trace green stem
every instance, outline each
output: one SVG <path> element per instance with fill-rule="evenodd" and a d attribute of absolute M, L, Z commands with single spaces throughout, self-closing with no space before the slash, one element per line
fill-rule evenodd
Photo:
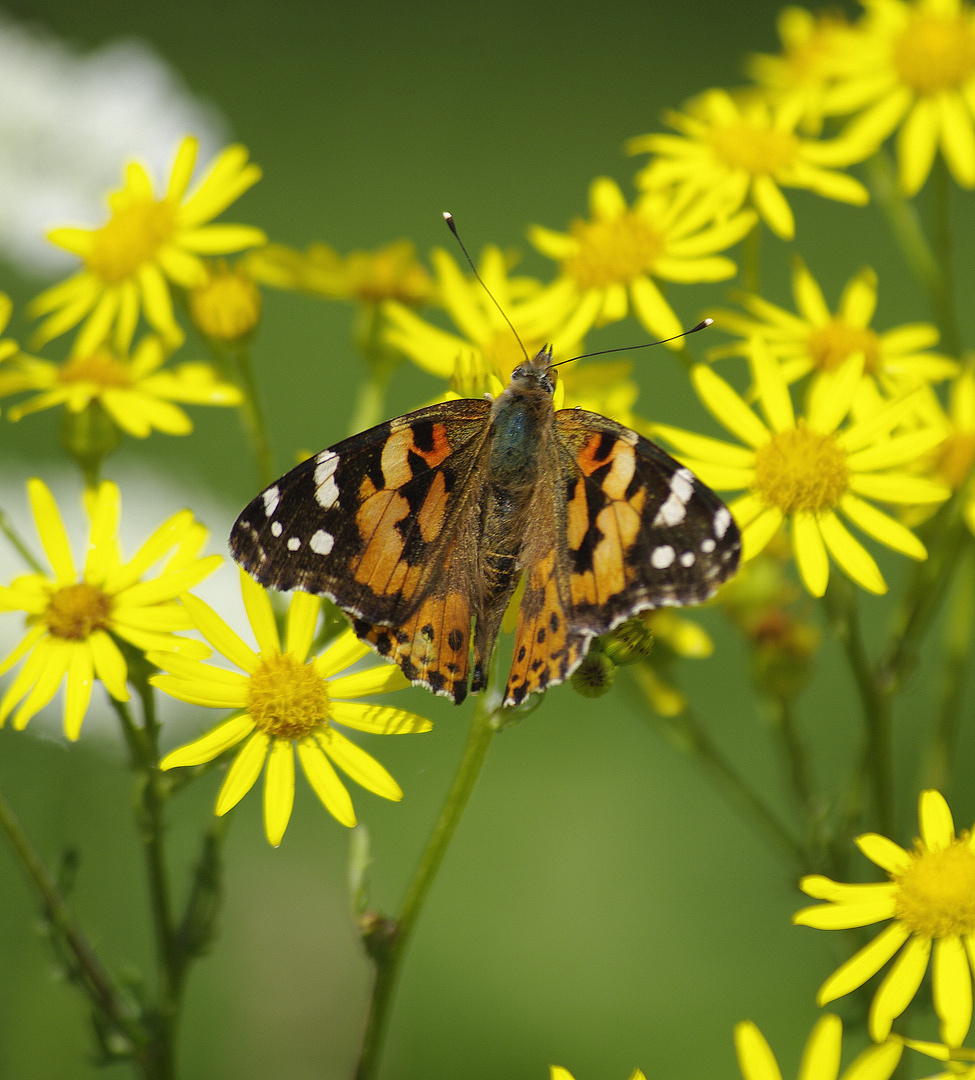
<path fill-rule="evenodd" d="M 954 585 L 946 628 L 943 659 L 944 679 L 937 724 L 933 734 L 923 778 L 923 787 L 945 791 L 950 781 L 952 760 L 959 730 L 975 626 L 975 562 L 972 545 L 968 543 L 968 557 L 964 560 Z"/>
<path fill-rule="evenodd" d="M 775 713 L 775 729 L 779 737 L 781 753 L 790 781 L 789 788 L 801 814 L 805 827 L 810 857 L 818 858 L 822 847 L 820 832 L 821 813 L 812 779 L 809 757 L 797 727 L 793 701 L 785 697 L 775 697 L 772 702 Z"/>
<path fill-rule="evenodd" d="M 934 205 L 934 238 L 937 261 L 941 271 L 939 279 L 940 290 L 932 300 L 941 333 L 941 343 L 946 352 L 958 357 L 962 349 L 954 295 L 954 266 L 951 209 L 951 179 L 943 157 L 939 154 L 936 158 L 932 170 Z"/>
<path fill-rule="evenodd" d="M 112 1032 L 113 1049 L 120 1057 L 122 1048 L 136 1060 L 142 1060 L 142 1051 L 148 1043 L 147 1033 L 132 1015 L 119 991 L 81 930 L 55 882 L 5 798 L 0 793 L 0 827 L 4 831 L 39 898 L 52 931 L 63 944 L 72 959 L 72 974 L 80 984 L 96 1009 L 104 1018 Z"/>
<path fill-rule="evenodd" d="M 251 361 L 249 343 L 243 339 L 230 343 L 222 343 L 208 338 L 208 343 L 222 371 L 227 372 L 230 367 L 243 397 L 238 411 L 254 452 L 259 483 L 266 487 L 274 479 L 272 450 L 260 397 L 259 390 Z M 228 356 L 233 364 L 227 363 Z"/>
<path fill-rule="evenodd" d="M 0 508 L 0 530 L 28 566 L 37 574 L 45 575 L 46 573 L 39 561 L 33 554 L 19 535 L 8 515 Z"/>
<path fill-rule="evenodd" d="M 742 241 L 742 262 L 741 269 L 743 285 L 746 291 L 759 296 L 761 283 L 760 266 L 761 234 L 762 224 L 759 219 Z"/>
<path fill-rule="evenodd" d="M 383 339 L 384 320 L 381 303 L 373 301 L 358 304 L 355 312 L 352 335 L 354 344 L 366 366 L 367 377 L 360 387 L 348 430 L 350 435 L 369 429 L 383 420 L 385 412 L 385 397 L 392 376 L 402 360 L 400 354 L 388 346 Z"/>
<path fill-rule="evenodd" d="M 883 689 L 871 665 L 861 633 L 855 587 L 841 574 L 832 574 L 824 600 L 828 616 L 844 649 L 858 692 L 864 717 L 866 740 L 865 766 L 870 780 L 876 817 L 876 830 L 888 836 L 895 836 L 895 806 L 893 788 L 892 717 L 891 694 Z"/>
<path fill-rule="evenodd" d="M 381 1058 L 382 1045 L 399 974 L 412 932 L 475 785 L 494 735 L 503 725 L 505 710 L 497 701 L 497 696 L 488 690 L 478 698 L 464 755 L 442 810 L 396 919 L 384 922 L 384 933 L 366 939 L 366 946 L 376 965 L 376 974 L 362 1048 L 355 1076 L 356 1080 L 368 1080 L 376 1076 Z"/>

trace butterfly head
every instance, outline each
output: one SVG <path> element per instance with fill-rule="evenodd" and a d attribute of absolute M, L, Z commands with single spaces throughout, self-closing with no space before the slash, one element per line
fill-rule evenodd
<path fill-rule="evenodd" d="M 527 359 L 512 371 L 509 389 L 523 391 L 540 390 L 553 395 L 558 377 L 552 366 L 552 349 L 550 345 L 545 345 L 533 358 Z"/>

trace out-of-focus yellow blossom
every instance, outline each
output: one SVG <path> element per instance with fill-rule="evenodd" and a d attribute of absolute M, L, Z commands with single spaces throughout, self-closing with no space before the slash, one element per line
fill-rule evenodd
<path fill-rule="evenodd" d="M 975 188 L 975 10 L 960 0 L 863 0 L 867 13 L 857 26 L 856 65 L 825 95 L 824 110 L 837 116 L 856 112 L 840 138 L 877 146 L 898 129 L 896 148 L 900 189 L 911 196 L 925 183 L 938 148 L 953 176 L 962 187 Z"/>
<path fill-rule="evenodd" d="M 243 260 L 231 267 L 226 260 L 215 260 L 206 265 L 206 279 L 189 292 L 188 299 L 190 313 L 195 325 L 205 337 L 222 342 L 234 342 L 246 337 L 256 328 L 261 315 L 262 299 L 254 279 Z"/>
<path fill-rule="evenodd" d="M 257 280 L 276 287 L 306 292 L 328 299 L 347 299 L 369 302 L 393 300 L 412 307 L 431 302 L 435 296 L 435 286 L 428 272 L 417 259 L 414 243 L 401 239 L 372 251 L 353 251 L 344 257 L 324 243 L 312 244 L 303 252 L 278 244 L 271 244 L 251 254 L 247 260 L 247 267 Z"/>
<path fill-rule="evenodd" d="M 150 325 L 175 346 L 183 340 L 183 332 L 175 321 L 168 281 L 189 290 L 205 280 L 206 272 L 201 256 L 227 254 L 267 242 L 261 229 L 237 224 L 208 224 L 261 178 L 260 168 L 247 160 L 247 150 L 238 144 L 227 147 L 214 161 L 200 183 L 185 197 L 196 163 L 197 139 L 188 136 L 179 146 L 165 193 L 158 198 L 144 166 L 133 161 L 125 169 L 125 186 L 107 197 L 111 218 L 99 228 L 61 227 L 48 232 L 49 240 L 83 260 L 83 270 L 38 295 L 28 308 L 33 317 L 46 317 L 33 338 L 35 348 L 82 323 L 75 349 L 82 354 L 93 353 L 113 331 L 116 348 L 123 353 L 129 348 L 141 311 Z"/>
<path fill-rule="evenodd" d="M 572 1075 L 566 1068 L 559 1066 L 550 1066 L 550 1080 L 574 1080 Z M 645 1074 L 639 1069 L 635 1069 L 633 1073 L 630 1075 L 629 1080 L 646 1080 Z"/>
<path fill-rule="evenodd" d="M 796 924 L 840 931 L 892 919 L 877 937 L 837 969 L 820 988 L 816 1001 L 822 1006 L 857 989 L 874 976 L 896 953 L 901 952 L 874 995 L 869 1014 L 869 1034 L 877 1043 L 887 1038 L 893 1022 L 916 996 L 932 956 L 932 993 L 944 1043 L 959 1047 L 968 1032 L 972 1015 L 972 967 L 975 962 L 975 836 L 967 830 L 956 837 L 951 811 L 941 793 L 928 789 L 919 796 L 920 835 L 910 853 L 882 835 L 868 832 L 855 840 L 862 853 L 890 876 L 887 883 L 841 884 L 820 875 L 805 876 L 799 883 L 804 892 L 827 903 L 804 908 L 792 917 Z"/>
<path fill-rule="evenodd" d="M 815 1024 L 805 1045 L 798 1074 L 798 1080 L 837 1080 L 841 1064 L 842 1044 L 842 1022 L 838 1016 L 826 1013 Z M 741 1073 L 745 1080 L 782 1080 L 781 1072 L 769 1044 L 755 1024 L 749 1020 L 736 1025 L 734 1034 L 736 1053 Z M 889 1080 L 901 1057 L 903 1046 L 897 1041 L 869 1047 L 856 1057 L 842 1073 L 841 1080 Z"/>
<path fill-rule="evenodd" d="M 733 261 L 718 254 L 740 241 L 753 227 L 757 218 L 751 210 L 741 210 L 716 223 L 710 205 L 687 187 L 683 192 L 655 191 L 645 194 L 630 208 L 617 184 L 609 178 L 596 178 L 589 189 L 590 220 L 574 220 L 566 234 L 532 225 L 528 236 L 537 249 L 560 264 L 560 276 L 553 287 L 572 290 L 575 310 L 570 323 L 580 338 L 593 323 L 600 325 L 624 319 L 631 309 L 648 332 L 661 339 L 681 334 L 682 325 L 653 279 L 682 283 L 726 281 L 738 271 Z M 684 347 L 681 340 L 669 343 L 676 351 Z"/>
<path fill-rule="evenodd" d="M 408 687 L 398 667 L 386 663 L 349 675 L 338 674 L 371 652 L 349 629 L 318 657 L 308 659 L 321 609 L 321 599 L 300 591 L 293 594 L 288 615 L 286 642 L 283 650 L 268 594 L 242 571 L 240 576 L 243 599 L 259 650 L 255 652 L 204 602 L 187 593 L 181 599 L 204 638 L 244 672 L 229 671 L 162 652 L 149 658 L 166 672 L 149 681 L 178 700 L 209 707 L 238 710 L 234 715 L 200 738 L 168 754 L 159 765 L 163 769 L 202 764 L 244 742 L 218 793 L 216 815 L 226 814 L 254 786 L 267 762 L 264 791 L 264 825 L 269 843 L 280 845 L 293 809 L 295 752 L 313 789 L 330 813 L 342 824 L 354 827 L 356 819 L 350 796 L 333 768 L 332 762 L 363 787 L 387 799 L 400 800 L 403 794 L 398 784 L 378 762 L 335 728 L 335 724 L 377 735 L 429 731 L 432 722 L 402 709 L 345 701 Z"/>
<path fill-rule="evenodd" d="M 102 681 L 113 699 L 128 701 L 127 664 L 113 637 L 120 637 L 140 650 L 161 650 L 199 658 L 209 655 L 209 649 L 200 642 L 175 636 L 173 631 L 190 629 L 193 622 L 174 598 L 212 572 L 223 561 L 219 555 L 196 557 L 208 534 L 188 510 L 176 514 L 158 528 L 127 563 L 122 560 L 117 534 L 121 502 L 117 485 L 107 481 L 85 493 L 85 505 L 91 524 L 83 573 L 78 575 L 59 510 L 47 486 L 37 478 L 28 481 L 28 492 L 40 541 L 50 562 L 54 576 L 33 573 L 17 577 L 9 587 L 0 587 L 0 611 L 26 611 L 28 633 L 0 666 L 0 675 L 26 656 L 26 661 L 0 702 L 0 725 L 20 702 L 12 720 L 15 728 L 23 729 L 32 716 L 49 703 L 67 675 L 64 716 L 65 734 L 73 740 L 78 738 L 95 677 Z M 167 558 L 157 576 L 145 579 L 151 568 Z"/>
<path fill-rule="evenodd" d="M 790 5 L 781 10 L 777 19 L 777 27 L 783 50 L 778 55 L 752 54 L 747 61 L 747 73 L 774 103 L 788 98 L 797 101 L 800 113 L 799 129 L 810 135 L 818 135 L 822 129 L 825 93 L 837 76 L 847 70 L 854 59 L 858 36 L 840 10 L 826 10 L 813 13 L 804 8 Z"/>
<path fill-rule="evenodd" d="M 877 382 L 885 395 L 898 396 L 926 382 L 937 382 L 956 376 L 959 364 L 946 356 L 928 350 L 940 340 L 937 328 L 929 323 L 904 324 L 880 333 L 870 327 L 877 301 L 877 277 L 872 269 L 866 268 L 846 282 L 836 314 L 830 311 L 820 287 L 803 262 L 797 259 L 793 267 L 792 290 L 798 315 L 751 294 L 740 294 L 735 298 L 752 316 L 726 310 L 709 312 L 718 327 L 740 336 L 744 340 L 710 350 L 709 359 L 732 355 L 749 356 L 751 340 L 760 335 L 779 364 L 785 381 L 790 384 L 812 372 L 816 378 L 836 370 L 854 353 L 862 352 L 864 359 L 864 379 Z"/>
<path fill-rule="evenodd" d="M 0 368 L 0 397 L 34 389 L 39 394 L 9 409 L 9 420 L 16 421 L 31 413 L 63 405 L 71 413 L 78 414 L 94 401 L 101 404 L 118 427 L 134 437 L 145 438 L 154 429 L 173 435 L 185 435 L 192 431 L 192 423 L 188 415 L 174 403 L 223 406 L 237 405 L 242 398 L 238 388 L 219 379 L 210 365 L 200 362 L 185 363 L 160 371 L 168 353 L 159 337 L 150 333 L 141 339 L 130 358 L 119 357 L 105 344 L 88 354 L 76 351 L 61 365 L 23 354 Z"/>
<path fill-rule="evenodd" d="M 947 1064 L 947 1071 L 936 1074 L 928 1080 L 973 1080 L 975 1073 L 975 1050 L 967 1047 L 951 1047 L 941 1043 L 936 1043 L 903 1038 L 903 1045 Z"/>
<path fill-rule="evenodd" d="M 871 592 L 883 593 L 888 588 L 873 558 L 838 519 L 837 509 L 869 536 L 914 559 L 926 559 L 925 546 L 904 526 L 865 499 L 900 504 L 941 502 L 951 493 L 943 485 L 898 469 L 936 445 L 942 434 L 929 426 L 895 438 L 890 434 L 912 409 L 911 396 L 892 403 L 868 419 L 839 430 L 852 405 L 863 372 L 863 355 L 859 352 L 815 385 L 804 416 L 797 417 L 780 368 L 760 339 L 754 339 L 751 358 L 752 372 L 766 424 L 731 387 L 707 365 L 697 365 L 690 375 L 700 398 L 712 414 L 747 445 L 743 447 L 664 425 L 653 425 L 656 434 L 677 449 L 682 459 L 705 483 L 719 490 L 747 490 L 729 506 L 743 533 L 743 561 L 757 556 L 788 518 L 797 567 L 810 594 L 822 597 L 828 583 L 830 554 L 847 576 Z"/>
<path fill-rule="evenodd" d="M 6 328 L 12 313 L 12 303 L 6 294 L 0 293 L 0 334 Z M 6 339 L 0 339 L 0 364 L 19 354 L 19 345 L 11 339 Z M 0 380 L 8 369 L 8 366 L 0 366 Z"/>
<path fill-rule="evenodd" d="M 652 153 L 651 161 L 635 178 L 639 187 L 648 192 L 689 191 L 716 215 L 732 215 L 748 201 L 775 234 L 784 239 L 791 239 L 795 231 L 794 215 L 780 187 L 804 188 L 828 198 L 856 205 L 866 205 L 870 194 L 860 182 L 836 169 L 869 156 L 873 146 L 850 139 L 841 142 L 800 138 L 795 131 L 802 114 L 802 99 L 795 97 L 773 104 L 756 97 L 736 102 L 727 91 L 714 88 L 693 100 L 686 113 L 668 112 L 665 121 L 681 134 L 653 134 L 630 139 L 626 146 L 630 153 Z"/>

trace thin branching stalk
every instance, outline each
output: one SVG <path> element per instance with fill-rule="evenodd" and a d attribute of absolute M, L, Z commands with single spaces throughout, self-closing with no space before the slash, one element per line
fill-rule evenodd
<path fill-rule="evenodd" d="M 760 266 L 762 222 L 758 219 L 754 226 L 745 236 L 742 241 L 742 253 L 741 272 L 743 285 L 746 291 L 756 295 L 760 295 L 761 285 L 761 277 Z"/>
<path fill-rule="evenodd" d="M 798 729 L 793 698 L 782 695 L 772 699 L 774 714 L 774 727 L 778 738 L 779 750 L 788 780 L 787 787 L 798 809 L 806 835 L 807 855 L 806 864 L 810 868 L 821 860 L 823 847 L 821 832 L 822 817 L 820 803 L 816 794 L 808 751 Z"/>
<path fill-rule="evenodd" d="M 367 377 L 361 382 L 348 429 L 350 435 L 366 430 L 380 423 L 385 417 L 385 400 L 391 378 L 402 359 L 385 344 L 382 337 L 384 322 L 381 302 L 363 302 L 357 304 L 352 334 L 355 347 L 364 362 Z"/>
<path fill-rule="evenodd" d="M 45 575 L 45 570 L 20 536 L 8 515 L 0 508 L 0 530 L 8 541 L 35 574 Z"/>

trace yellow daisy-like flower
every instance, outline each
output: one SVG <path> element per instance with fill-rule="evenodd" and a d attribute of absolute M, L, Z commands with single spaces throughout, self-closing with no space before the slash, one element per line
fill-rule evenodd
<path fill-rule="evenodd" d="M 957 183 L 971 189 L 975 183 L 975 10 L 958 0 L 863 0 L 868 13 L 858 26 L 857 64 L 827 95 L 825 109 L 832 114 L 860 113 L 849 124 L 840 138 L 880 145 L 896 128 L 899 185 L 906 194 L 914 195 L 926 181 L 938 148 Z"/>
<path fill-rule="evenodd" d="M 95 352 L 114 328 L 116 348 L 127 352 L 138 322 L 140 309 L 153 328 L 176 345 L 184 336 L 174 318 L 168 281 L 189 289 L 205 281 L 206 271 L 200 256 L 226 254 L 265 243 L 265 234 L 258 228 L 234 224 L 208 224 L 261 178 L 261 169 L 247 160 L 247 150 L 238 144 L 228 147 L 217 157 L 199 185 L 184 199 L 196 162 L 197 140 L 189 136 L 179 146 L 164 196 L 157 197 L 145 168 L 134 161 L 126 167 L 124 188 L 109 195 L 110 218 L 103 226 L 92 229 L 61 227 L 48 232 L 49 240 L 83 260 L 83 270 L 38 295 L 28 309 L 34 317 L 47 316 L 34 337 L 35 348 L 83 322 L 75 350 L 85 355 Z"/>
<path fill-rule="evenodd" d="M 512 370 L 525 359 L 518 337 L 532 356 L 545 344 L 551 344 L 556 361 L 575 355 L 592 320 L 583 312 L 581 318 L 570 319 L 577 301 L 568 285 L 546 288 L 532 278 L 511 276 L 500 248 L 486 246 L 477 268 L 484 285 L 463 273 L 455 258 L 439 247 L 430 254 L 435 272 L 438 298 L 461 334 L 447 332 L 419 317 L 404 304 L 390 301 L 383 309 L 387 324 L 383 339 L 424 370 L 442 379 L 452 379 L 460 372 L 470 372 L 475 381 L 493 377 L 501 387 L 507 385 Z M 517 339 L 501 312 L 507 315 L 518 334 Z"/>
<path fill-rule="evenodd" d="M 866 268 L 846 282 L 836 314 L 831 312 L 818 283 L 801 260 L 796 260 L 791 281 L 797 315 L 752 294 L 740 294 L 736 299 L 754 318 L 727 310 L 709 312 L 718 327 L 739 335 L 745 340 L 711 350 L 710 359 L 731 355 L 749 356 L 753 337 L 762 336 L 773 356 L 780 362 L 784 379 L 790 384 L 812 372 L 817 376 L 837 370 L 854 352 L 864 353 L 864 378 L 877 382 L 885 393 L 895 397 L 926 382 L 938 382 L 956 376 L 959 364 L 945 355 L 927 351 L 940 340 L 937 328 L 929 323 L 908 323 L 880 333 L 870 328 L 877 302 L 877 277 L 872 269 Z"/>
<path fill-rule="evenodd" d="M 695 99 L 687 113 L 668 112 L 665 119 L 680 135 L 654 134 L 630 139 L 626 147 L 631 154 L 649 152 L 655 156 L 636 178 L 637 185 L 647 192 L 689 190 L 716 214 L 733 214 L 749 201 L 772 231 L 784 239 L 791 239 L 795 231 L 794 215 L 780 187 L 805 188 L 825 197 L 855 205 L 866 205 L 870 195 L 862 183 L 834 169 L 868 157 L 873 145 L 850 139 L 843 142 L 803 139 L 795 131 L 802 114 L 802 99 L 795 97 L 772 104 L 756 96 L 736 103 L 728 92 L 715 88 Z"/>
<path fill-rule="evenodd" d="M 894 438 L 890 434 L 915 404 L 910 396 L 891 403 L 874 415 L 840 431 L 862 378 L 863 356 L 860 352 L 817 382 L 809 396 L 806 415 L 797 418 L 781 370 L 759 338 L 754 340 L 751 359 L 753 376 L 767 425 L 712 368 L 700 364 L 691 371 L 692 382 L 707 409 L 747 445 L 739 446 L 664 425 L 654 425 L 655 433 L 680 451 L 681 459 L 707 484 L 720 490 L 748 489 L 729 506 L 743 533 L 743 560 L 751 559 L 764 548 L 787 518 L 790 522 L 794 555 L 804 584 L 812 596 L 823 596 L 828 582 L 830 555 L 850 578 L 871 592 L 884 593 L 888 588 L 872 556 L 849 532 L 836 514 L 838 509 L 863 532 L 891 548 L 918 560 L 926 558 L 926 549 L 912 532 L 865 499 L 898 504 L 936 503 L 948 497 L 950 490 L 934 481 L 896 470 L 933 447 L 943 435 L 930 426 Z"/>
<path fill-rule="evenodd" d="M 295 751 L 311 786 L 327 809 L 341 823 L 350 827 L 357 823 L 351 799 L 331 763 L 368 790 L 393 801 L 402 798 L 402 790 L 386 770 L 366 752 L 335 729 L 334 724 L 376 734 L 397 734 L 428 731 L 431 721 L 400 709 L 346 701 L 409 686 L 398 667 L 387 664 L 343 676 L 338 674 L 371 651 L 348 629 L 320 656 L 308 659 L 321 607 L 319 599 L 305 592 L 293 593 L 288 616 L 286 645 L 283 651 L 268 594 L 241 571 L 242 595 L 259 650 L 255 653 L 206 603 L 188 594 L 181 599 L 204 637 L 244 673 L 225 670 L 162 652 L 149 658 L 170 674 L 156 675 L 149 682 L 180 700 L 209 707 L 240 710 L 201 738 L 168 754 L 159 765 L 163 769 L 204 764 L 239 743 L 244 743 L 222 785 L 216 802 L 216 815 L 227 814 L 253 786 L 267 761 L 264 795 L 264 823 L 268 842 L 277 847 L 283 838 L 293 808 Z"/>
<path fill-rule="evenodd" d="M 6 294 L 0 292 L 0 334 L 6 328 L 12 313 L 12 302 Z M 19 353 L 19 345 L 10 338 L 0 340 L 0 363 Z"/>
<path fill-rule="evenodd" d="M 799 883 L 804 892 L 827 903 L 804 908 L 793 916 L 793 923 L 824 929 L 845 929 L 893 920 L 881 933 L 833 973 L 820 988 L 817 999 L 821 1006 L 855 990 L 876 974 L 896 953 L 901 952 L 873 997 L 869 1017 L 870 1036 L 876 1041 L 887 1039 L 892 1023 L 914 998 L 932 958 L 932 989 L 935 1009 L 941 1023 L 941 1039 L 951 1047 L 962 1044 L 972 1019 L 972 968 L 975 963 L 975 841 L 968 831 L 956 836 L 951 812 L 941 793 L 928 789 L 919 796 L 920 837 L 910 852 L 880 834 L 866 833 L 855 840 L 862 853 L 890 876 L 887 883 L 841 884 L 819 875 L 805 876 Z"/>
<path fill-rule="evenodd" d="M 435 287 L 429 273 L 418 261 L 414 244 L 406 239 L 385 245 L 375 251 L 353 251 L 344 257 L 324 243 L 311 244 L 304 253 L 280 244 L 272 244 L 253 253 L 247 260 L 248 269 L 258 280 L 275 287 L 303 291 L 328 299 L 349 299 L 367 302 L 393 300 L 414 307 L 434 300 Z"/>
<path fill-rule="evenodd" d="M 220 342 L 234 342 L 246 337 L 253 332 L 259 322 L 262 306 L 261 294 L 244 260 L 231 267 L 226 260 L 213 260 L 206 265 L 206 279 L 191 290 L 187 297 L 191 316 L 196 326 L 204 336 Z"/>
<path fill-rule="evenodd" d="M 121 506 L 117 485 L 104 481 L 96 491 L 86 490 L 85 503 L 91 525 L 83 573 L 78 575 L 60 513 L 50 491 L 40 479 L 29 480 L 28 491 L 39 537 L 53 570 L 53 576 L 33 573 L 16 578 L 9 587 L 0 587 L 0 611 L 25 611 L 29 629 L 23 640 L 0 665 L 0 675 L 26 656 L 26 661 L 0 702 L 0 725 L 20 701 L 12 723 L 19 730 L 52 699 L 66 674 L 67 678 L 64 719 L 66 737 L 77 740 L 90 698 L 94 678 L 98 677 L 115 700 L 128 701 L 126 661 L 112 636 L 123 638 L 138 649 L 174 651 L 188 657 L 208 656 L 210 650 L 200 642 L 178 637 L 172 631 L 190 629 L 192 622 L 175 597 L 210 574 L 222 561 L 222 556 L 196 557 L 208 534 L 187 509 L 164 521 L 129 561 L 123 563 L 116 535 Z M 152 567 L 169 556 L 158 576 L 143 580 Z"/>
<path fill-rule="evenodd" d="M 741 240 L 753 227 L 757 218 L 751 210 L 743 210 L 715 223 L 710 205 L 688 188 L 682 193 L 650 191 L 629 208 L 619 186 L 609 178 L 596 178 L 589 191 L 591 220 L 575 220 L 566 234 L 538 226 L 531 227 L 528 237 L 539 251 L 560 263 L 561 273 L 554 286 L 571 288 L 578 299 L 572 325 L 578 325 L 580 337 L 588 328 L 587 323 L 604 324 L 626 318 L 631 306 L 642 325 L 659 339 L 681 334 L 682 325 L 653 279 L 683 283 L 723 281 L 736 275 L 737 266 L 729 259 L 718 254 Z M 681 341 L 670 343 L 673 349 L 683 348 Z"/>
<path fill-rule="evenodd" d="M 837 1015 L 826 1014 L 816 1022 L 805 1044 L 797 1080 L 836 1080 L 840 1073 L 842 1045 L 842 1022 Z M 752 1021 L 745 1021 L 736 1025 L 734 1033 L 735 1047 L 740 1070 L 745 1080 L 782 1080 L 782 1074 L 769 1044 L 757 1026 Z M 841 1080 L 889 1080 L 899 1062 L 904 1047 L 900 1042 L 893 1041 L 869 1047 L 856 1057 L 842 1073 Z"/>
<path fill-rule="evenodd" d="M 747 60 L 747 74 L 759 85 L 771 101 L 779 102 L 785 99 L 798 99 L 800 115 L 799 128 L 808 134 L 817 136 L 821 130 L 825 108 L 825 95 L 837 76 L 847 71 L 854 58 L 858 35 L 840 11 L 830 10 L 813 13 L 804 8 L 790 5 L 782 9 L 777 19 L 777 28 L 783 48 L 779 55 L 753 54 Z"/>
<path fill-rule="evenodd" d="M 174 436 L 191 433 L 193 426 L 189 416 L 173 402 L 226 407 L 239 404 L 242 395 L 236 386 L 220 380 L 210 365 L 202 362 L 185 363 L 168 370 L 159 370 L 166 358 L 166 350 L 158 335 L 143 336 L 130 358 L 121 358 L 104 345 L 87 355 L 76 351 L 61 365 L 23 354 L 0 369 L 0 397 L 29 390 L 40 391 L 37 395 L 9 409 L 9 420 L 16 421 L 29 414 L 63 405 L 70 413 L 79 413 L 95 401 L 101 404 L 120 429 L 135 437 L 145 438 L 155 429 Z"/>

